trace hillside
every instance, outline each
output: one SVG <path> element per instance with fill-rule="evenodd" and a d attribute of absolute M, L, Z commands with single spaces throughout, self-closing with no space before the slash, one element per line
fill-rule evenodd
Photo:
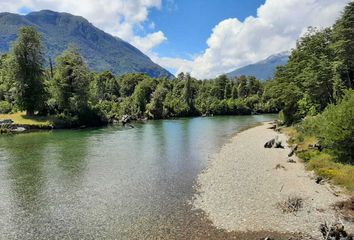
<path fill-rule="evenodd" d="M 271 56 L 266 59 L 261 61 L 235 70 L 227 74 L 228 77 L 234 77 L 243 75 L 250 76 L 254 76 L 261 80 L 265 80 L 269 79 L 273 77 L 277 66 L 284 65 L 288 62 L 289 54 L 288 52 L 284 52 L 282 53 L 276 54 Z"/>
<path fill-rule="evenodd" d="M 32 12 L 25 16 L 9 13 L 0 13 L 0 53 L 4 53 L 9 51 L 11 44 L 17 37 L 18 29 L 22 26 L 28 25 L 36 27 L 41 33 L 43 37 L 47 59 L 56 57 L 72 43 L 79 48 L 80 52 L 87 62 L 91 70 L 96 71 L 110 70 L 115 74 L 120 75 L 125 73 L 138 72 L 145 73 L 152 77 L 173 76 L 169 72 L 153 62 L 145 55 L 136 48 L 128 43 L 116 37 L 110 35 L 99 29 L 94 26 L 84 18 L 66 13 L 60 13 L 47 10 L 36 12 Z"/>

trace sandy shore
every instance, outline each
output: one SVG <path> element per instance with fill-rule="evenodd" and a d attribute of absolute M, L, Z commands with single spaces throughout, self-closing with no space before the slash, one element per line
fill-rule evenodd
<path fill-rule="evenodd" d="M 327 222 L 331 223 L 341 217 L 332 209 L 332 205 L 348 198 L 345 194 L 341 193 L 336 197 L 328 184 L 316 184 L 312 173 L 306 171 L 304 165 L 295 157 L 291 157 L 297 163 L 288 163 L 288 155 L 290 151 L 286 143 L 287 137 L 269 129 L 270 124 L 266 124 L 247 130 L 233 137 L 210 162 L 208 167 L 198 178 L 198 193 L 194 202 L 194 207 L 204 210 L 215 226 L 231 231 L 272 231 L 296 233 L 301 232 L 317 238 L 320 234 L 318 229 L 321 223 Z M 283 213 L 278 204 L 293 196 L 302 197 L 304 206 L 296 213 Z M 286 149 L 265 149 L 263 146 L 265 142 L 275 137 L 277 134 L 282 141 Z M 353 223 L 343 222 L 347 230 L 354 231 Z M 284 168 L 276 169 L 276 164 L 281 164 Z"/>

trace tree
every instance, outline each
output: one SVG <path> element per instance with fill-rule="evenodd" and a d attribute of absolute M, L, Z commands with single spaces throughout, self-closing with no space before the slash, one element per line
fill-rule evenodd
<path fill-rule="evenodd" d="M 157 80 L 155 79 L 150 78 L 146 78 L 146 80 L 140 82 L 135 88 L 135 90 L 132 96 L 133 97 L 133 101 L 135 105 L 138 112 L 136 113 L 138 117 L 142 116 L 145 112 L 146 110 L 146 106 L 150 101 L 152 96 L 151 96 L 154 91 L 156 88 L 157 84 Z"/>
<path fill-rule="evenodd" d="M 154 92 L 153 91 L 151 102 L 146 106 L 149 117 L 156 119 L 159 119 L 164 117 L 164 108 L 163 103 L 165 98 L 168 93 L 168 89 L 166 88 L 165 83 L 160 83 L 162 84 L 159 84 Z"/>
<path fill-rule="evenodd" d="M 240 76 L 238 79 L 239 84 L 238 87 L 238 97 L 245 98 L 248 96 L 248 91 L 247 80 L 246 76 Z"/>
<path fill-rule="evenodd" d="M 249 94 L 252 95 L 260 93 L 262 89 L 262 85 L 261 85 L 260 81 L 257 80 L 256 77 L 251 76 L 251 77 L 248 78 L 248 86 Z"/>
<path fill-rule="evenodd" d="M 25 110 L 27 115 L 32 116 L 36 110 L 41 110 L 45 101 L 44 74 L 43 66 L 44 62 L 42 41 L 41 36 L 34 27 L 22 27 L 19 31 L 19 36 L 15 42 L 12 49 L 13 60 L 11 65 L 12 79 L 15 85 L 17 93 L 16 94 L 16 102 L 21 110 Z"/>
<path fill-rule="evenodd" d="M 9 69 L 11 69 L 12 68 L 8 65 L 12 62 L 10 58 L 12 56 L 8 54 L 5 54 L 0 56 L 0 100 L 5 100 L 9 102 L 13 102 L 14 101 L 13 86 L 14 85 L 12 80 L 9 76 Z"/>
<path fill-rule="evenodd" d="M 76 48 L 71 46 L 61 54 L 56 60 L 56 71 L 54 76 L 55 96 L 60 109 L 65 113 L 76 115 L 75 114 L 81 113 L 87 110 L 88 104 L 88 98 L 89 82 L 90 82 L 88 69 L 83 59 Z"/>
<path fill-rule="evenodd" d="M 135 88 L 138 84 L 140 82 L 150 77 L 147 76 L 147 75 L 139 73 L 133 73 L 129 74 L 126 74 L 122 76 L 119 78 L 120 90 L 120 95 L 123 97 L 128 97 L 133 95 Z"/>
<path fill-rule="evenodd" d="M 325 147 L 331 151 L 337 156 L 340 161 L 353 164 L 354 162 L 354 107 L 354 90 L 347 90 L 342 101 L 337 105 L 329 105 L 323 113 L 317 118 L 319 128 L 316 132 L 317 136 L 319 138 L 321 146 Z"/>
<path fill-rule="evenodd" d="M 91 91 L 95 101 L 106 100 L 113 100 L 114 97 L 119 97 L 119 85 L 117 80 L 113 74 L 109 71 L 105 71 L 101 73 L 99 73 L 94 75 L 94 79 L 92 82 L 91 87 Z"/>
<path fill-rule="evenodd" d="M 225 91 L 228 83 L 228 79 L 226 75 L 222 75 L 215 79 L 215 83 L 213 91 L 214 93 L 213 95 L 220 100 L 224 99 L 225 97 Z"/>
<path fill-rule="evenodd" d="M 183 96 L 184 100 L 187 105 L 189 109 L 189 111 L 193 110 L 194 106 L 193 105 L 193 94 L 192 83 L 192 79 L 189 73 L 188 73 L 184 76 L 185 86 L 184 84 Z"/>
<path fill-rule="evenodd" d="M 336 60 L 344 66 L 341 69 L 341 77 L 344 81 L 347 87 L 354 88 L 354 26 L 354 2 L 352 1 L 346 6 L 342 15 L 340 19 L 336 23 L 333 28 L 333 42 L 332 47 L 336 55 Z"/>

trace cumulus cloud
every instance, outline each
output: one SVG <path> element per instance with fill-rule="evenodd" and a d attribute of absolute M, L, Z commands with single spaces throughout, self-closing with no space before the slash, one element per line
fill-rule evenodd
<path fill-rule="evenodd" d="M 263 59 L 273 54 L 289 50 L 294 47 L 298 38 L 306 31 L 308 26 L 321 27 L 327 27 L 334 23 L 349 0 L 267 0 L 264 4 L 258 8 L 256 17 L 251 16 L 247 18 L 242 22 L 235 18 L 225 19 L 215 26 L 210 37 L 207 41 L 208 48 L 203 53 L 190 61 L 179 59 L 154 58 L 158 63 L 165 67 L 176 67 L 177 73 L 181 71 L 189 72 L 194 76 L 198 78 L 211 78 L 234 69 Z"/>
<path fill-rule="evenodd" d="M 142 24 L 148 20 L 148 16 L 150 8 L 161 8 L 161 0 L 81 0 L 79 1 L 67 0 L 0 0 L 0 7 L 1 11 L 20 13 L 24 7 L 33 11 L 48 9 L 63 12 L 68 12 L 72 14 L 82 16 L 86 18 L 96 26 L 111 34 L 119 37 L 129 42 L 137 47 L 144 52 L 147 53 L 152 49 L 166 40 L 163 32 L 159 31 L 149 33 L 144 36 L 135 35 L 137 29 L 142 28 Z"/>
<path fill-rule="evenodd" d="M 225 19 L 216 25 L 207 41 L 207 49 L 202 53 L 191 59 L 171 58 L 160 56 L 152 50 L 167 39 L 163 32 L 155 29 L 155 24 L 149 21 L 149 10 L 153 8 L 159 9 L 163 8 L 170 12 L 178 9 L 175 0 L 160 0 L 59 0 L 0 0 L 0 10 L 19 13 L 26 9 L 36 10 L 47 9 L 58 11 L 67 12 L 85 17 L 96 26 L 111 34 L 119 37 L 131 43 L 150 56 L 156 62 L 167 69 L 175 69 L 177 73 L 182 71 L 187 72 L 198 78 L 211 78 L 234 69 L 263 59 L 273 54 L 289 50 L 295 46 L 296 41 L 306 30 L 308 26 L 327 27 L 334 23 L 343 8 L 351 0 L 266 0 L 264 4 L 258 8 L 256 16 L 251 16 L 242 21 L 236 18 Z M 148 31 L 144 36 L 137 35 L 138 30 L 142 32 Z"/>

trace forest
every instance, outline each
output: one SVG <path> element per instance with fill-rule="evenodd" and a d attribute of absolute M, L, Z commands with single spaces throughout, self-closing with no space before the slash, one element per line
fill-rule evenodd
<path fill-rule="evenodd" d="M 45 116 L 50 115 L 64 121 L 68 126 L 91 125 L 97 125 L 118 120 L 124 115 L 129 115 L 133 119 L 157 119 L 192 116 L 229 115 L 241 115 L 259 113 L 274 113 L 279 111 L 268 100 L 269 96 L 264 93 L 268 83 L 261 82 L 254 77 L 241 76 L 235 79 L 229 79 L 224 75 L 212 80 L 200 81 L 191 77 L 188 73 L 180 73 L 175 79 L 159 78 L 152 78 L 144 74 L 136 73 L 115 76 L 109 71 L 98 73 L 89 70 L 84 60 L 75 46 L 71 46 L 53 61 L 44 59 L 44 50 L 40 34 L 32 27 L 24 27 L 20 29 L 19 36 L 9 53 L 1 56 L 0 65 L 0 113 L 7 113 L 21 111 L 25 111 L 28 116 L 38 115 Z"/>

